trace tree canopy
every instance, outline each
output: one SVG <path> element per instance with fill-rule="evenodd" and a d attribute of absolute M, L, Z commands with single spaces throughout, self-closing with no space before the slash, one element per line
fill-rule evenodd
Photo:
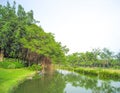
<path fill-rule="evenodd" d="M 118 68 L 120 65 L 120 53 L 116 54 L 118 55 L 113 54 L 115 53 L 106 48 L 101 49 L 97 48 L 99 49 L 94 49 L 91 51 L 83 52 L 77 53 L 79 52 L 71 54 L 67 56 L 67 62 L 69 65 L 76 66 L 92 67 L 111 67 Z"/>
<path fill-rule="evenodd" d="M 66 53 L 68 49 L 64 46 L 62 46 L 60 42 L 56 42 L 56 41 L 53 34 L 51 33 L 46 33 L 41 26 L 36 25 L 36 22 L 39 22 L 34 19 L 33 11 L 31 10 L 27 12 L 26 12 L 22 6 L 23 5 L 18 5 L 18 7 L 16 10 L 16 3 L 15 1 L 12 6 L 8 1 L 6 5 L 6 6 L 4 6 L 0 5 L 0 50 L 3 51 L 4 51 L 4 56 L 6 57 L 10 57 L 14 58 L 21 59 L 30 63 L 33 62 L 39 63 L 38 62 L 38 61 L 42 61 L 45 58 L 49 58 L 50 60 L 51 61 L 56 63 L 59 62 L 63 62 L 64 59 L 65 61 L 65 51 Z"/>

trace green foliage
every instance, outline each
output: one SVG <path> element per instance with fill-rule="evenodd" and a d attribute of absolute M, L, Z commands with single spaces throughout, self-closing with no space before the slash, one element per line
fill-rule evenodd
<path fill-rule="evenodd" d="M 34 71 L 38 71 L 42 70 L 42 67 L 40 65 L 33 64 L 33 65 L 29 67 L 27 68 Z"/>
<path fill-rule="evenodd" d="M 21 63 L 17 62 L 0 62 L 0 67 L 3 68 L 13 68 L 11 69 L 18 68 L 23 68 L 25 66 Z"/>
<path fill-rule="evenodd" d="M 99 73 L 99 77 L 102 78 L 110 78 L 113 79 L 111 78 L 116 79 L 120 78 L 120 73 L 115 72 L 113 71 L 101 70 Z"/>
<path fill-rule="evenodd" d="M 4 55 L 5 57 L 21 59 L 28 62 L 29 64 L 32 62 L 38 63 L 38 60 L 41 61 L 43 57 L 47 57 L 51 59 L 54 63 L 60 63 L 65 61 L 65 53 L 69 52 L 68 51 L 68 47 L 67 49 L 66 46 L 62 46 L 61 43 L 55 41 L 54 36 L 52 33 L 46 33 L 42 28 L 42 27 L 36 25 L 35 23 L 37 22 L 34 18 L 33 11 L 31 10 L 27 12 L 26 12 L 22 6 L 23 5 L 18 5 L 18 8 L 16 8 L 16 4 L 15 1 L 12 7 L 8 1 L 6 6 L 4 6 L 0 5 L 0 50 L 4 51 Z M 10 67 L 12 67 L 11 65 Z"/>
<path fill-rule="evenodd" d="M 10 69 L 15 69 L 15 64 L 10 64 L 10 66 L 9 64 L 7 68 Z"/>
<path fill-rule="evenodd" d="M 120 51 L 116 56 L 118 62 L 120 63 Z"/>
<path fill-rule="evenodd" d="M 23 68 L 24 66 L 24 64 L 20 62 L 16 61 L 14 60 L 16 59 L 6 59 L 2 62 L 0 62 L 0 66 L 1 68 L 5 68 L 9 69 L 12 68 L 10 69 L 19 68 Z"/>
<path fill-rule="evenodd" d="M 23 68 L 24 66 L 24 64 L 19 62 L 14 62 L 15 68 Z"/>
<path fill-rule="evenodd" d="M 75 69 L 74 70 L 74 71 L 84 74 L 85 74 L 96 75 L 94 76 L 98 75 L 98 71 L 95 69 L 82 68 L 77 68 Z"/>
<path fill-rule="evenodd" d="M 107 79 L 120 80 L 120 70 L 110 69 L 106 69 L 100 68 L 96 67 L 98 68 L 94 67 L 96 68 L 84 67 L 73 67 L 67 66 L 69 67 L 64 66 L 66 67 L 62 66 L 57 66 L 57 68 L 59 68 L 73 71 L 83 74 L 87 75 L 96 76 L 97 76 L 101 79 Z"/>
<path fill-rule="evenodd" d="M 94 49 L 91 51 L 90 52 L 88 51 L 84 53 L 74 53 L 70 55 L 67 56 L 67 63 L 72 66 L 76 66 L 91 67 L 97 67 L 112 68 L 118 68 L 116 69 L 120 68 L 119 53 L 116 55 L 114 55 L 114 53 L 108 49 L 106 48 L 102 48 L 104 49 Z"/>

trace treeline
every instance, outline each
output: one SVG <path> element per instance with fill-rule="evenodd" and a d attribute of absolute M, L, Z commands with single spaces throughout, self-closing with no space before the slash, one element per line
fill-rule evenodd
<path fill-rule="evenodd" d="M 33 11 L 31 10 L 27 12 L 24 9 L 21 5 L 18 5 L 16 9 L 16 2 L 12 3 L 14 4 L 12 6 L 8 1 L 7 4 L 5 6 L 1 5 L 0 6 L 0 55 L 4 55 L 4 57 L 10 58 L 14 58 L 18 60 L 23 60 L 23 62 L 25 62 L 29 65 L 36 63 L 38 64 L 44 61 L 49 63 L 52 62 L 56 62 L 56 63 L 65 61 L 65 53 L 68 49 L 64 46 L 62 46 L 60 42 L 56 42 L 52 33 L 47 33 L 43 30 L 41 26 L 37 26 L 36 23 L 39 22 L 34 19 Z"/>
<path fill-rule="evenodd" d="M 110 68 L 108 67 L 113 68 L 113 67 L 116 68 L 120 68 L 120 52 L 117 54 L 113 54 L 115 53 L 106 48 L 102 48 L 104 49 L 93 49 L 92 51 L 88 51 L 84 53 L 74 53 L 67 56 L 67 59 L 66 64 L 73 66 L 77 66 L 90 67 L 105 67 Z"/>

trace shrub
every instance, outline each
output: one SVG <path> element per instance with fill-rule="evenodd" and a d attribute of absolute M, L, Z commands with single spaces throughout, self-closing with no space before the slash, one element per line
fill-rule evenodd
<path fill-rule="evenodd" d="M 14 65 L 15 63 L 15 67 L 18 68 L 23 68 L 24 66 L 24 64 L 20 62 L 13 62 Z"/>
<path fill-rule="evenodd" d="M 41 70 L 43 68 L 39 65 L 34 64 L 28 68 L 31 70 Z"/>
<path fill-rule="evenodd" d="M 11 69 L 15 69 L 16 68 L 15 64 L 11 63 L 13 64 L 8 65 L 8 67 L 7 68 Z"/>
<path fill-rule="evenodd" d="M 24 64 L 20 62 L 16 61 L 14 60 L 16 59 L 10 59 L 8 58 L 6 59 L 2 62 L 0 62 L 0 67 L 3 68 L 12 68 L 10 69 L 14 68 L 12 69 L 17 68 L 23 68 L 24 66 Z"/>
<path fill-rule="evenodd" d="M 10 62 L 0 62 L 0 67 L 3 68 L 8 68 L 8 67 L 10 64 Z"/>

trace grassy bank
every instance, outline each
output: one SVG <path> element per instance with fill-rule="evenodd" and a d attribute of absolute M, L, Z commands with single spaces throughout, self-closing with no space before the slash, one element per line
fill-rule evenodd
<path fill-rule="evenodd" d="M 8 93 L 14 88 L 18 86 L 18 84 L 19 84 L 27 78 L 27 77 L 32 75 L 36 73 L 33 71 L 32 71 L 25 69 L 6 69 L 0 68 L 0 93 Z"/>
<path fill-rule="evenodd" d="M 120 70 L 109 69 L 95 68 L 85 68 L 79 67 L 81 68 L 74 68 L 74 71 L 77 72 L 84 74 L 97 76 L 101 79 L 109 79 L 120 80 Z"/>
<path fill-rule="evenodd" d="M 97 68 L 80 67 L 69 67 L 59 66 L 55 66 L 58 68 L 67 69 L 68 70 L 77 72 L 83 74 L 88 75 L 92 75 L 97 76 L 101 79 L 109 79 L 120 80 L 120 70 L 112 69 L 113 68 L 109 69 Z"/>

